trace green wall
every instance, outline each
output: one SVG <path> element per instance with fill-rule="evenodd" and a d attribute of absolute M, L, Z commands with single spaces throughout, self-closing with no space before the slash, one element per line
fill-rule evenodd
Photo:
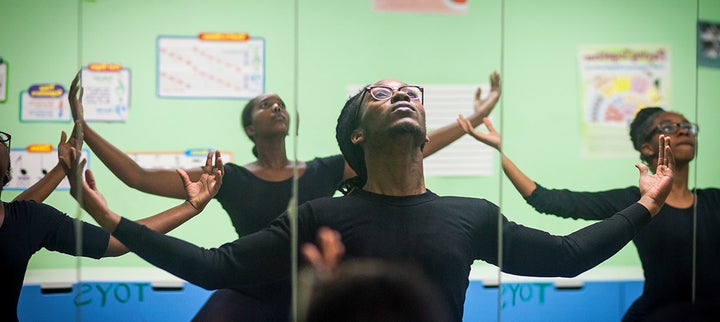
<path fill-rule="evenodd" d="M 55 82 L 68 86 L 79 67 L 94 62 L 116 62 L 131 70 L 131 104 L 127 123 L 92 123 L 93 128 L 124 151 L 175 150 L 209 146 L 233 152 L 237 164 L 252 162 L 251 145 L 239 126 L 239 113 L 246 101 L 213 99 L 160 99 L 156 93 L 156 40 L 159 35 L 195 35 L 201 32 L 247 32 L 266 40 L 266 91 L 279 93 L 301 116 L 297 153 L 301 160 L 340 153 L 334 139 L 334 123 L 346 97 L 346 85 L 371 83 L 382 78 L 396 78 L 412 84 L 484 84 L 493 69 L 503 72 L 503 97 L 495 111 L 496 125 L 502 132 L 505 152 L 532 178 L 546 186 L 588 191 L 637 185 L 636 158 L 590 159 L 581 156 L 577 47 L 589 44 L 657 44 L 669 46 L 672 57 L 670 107 L 701 124 L 700 147 L 695 166 L 698 187 L 720 186 L 720 169 L 710 161 L 720 156 L 720 147 L 708 139 L 720 135 L 711 122 L 720 118 L 717 107 L 720 70 L 695 66 L 695 30 L 697 15 L 703 20 L 720 21 L 720 3 L 710 0 L 695 2 L 684 0 L 655 1 L 495 0 L 470 1 L 467 15 L 440 15 L 372 12 L 371 1 L 301 0 L 296 17 L 294 0 L 241 1 L 223 0 L 192 1 L 128 0 L 63 1 L 58 0 L 4 0 L 0 5 L 0 56 L 10 63 L 8 100 L 0 105 L 0 128 L 12 134 L 14 147 L 43 142 L 56 144 L 61 130 L 71 131 L 72 123 L 19 123 L 19 92 L 34 83 Z M 431 177 L 426 180 L 428 187 L 439 194 L 483 197 L 501 205 L 506 216 L 520 223 L 562 235 L 589 223 L 539 215 L 523 202 L 510 183 L 497 173 L 488 177 Z M 179 201 L 144 194 L 126 187 L 96 159 L 90 158 L 99 186 L 114 211 L 135 220 L 174 206 Z M 209 248 L 236 238 L 227 215 L 215 201 L 204 212 L 170 234 Z M 29 268 L 71 268 L 77 259 L 43 250 L 33 257 Z M 119 258 L 80 261 L 87 266 L 149 266 L 131 253 Z M 81 213 L 66 191 L 54 193 L 46 202 L 73 215 Z M 602 265 L 640 265 L 632 244 Z M 4 191 L 3 200 L 10 201 L 18 192 Z"/>

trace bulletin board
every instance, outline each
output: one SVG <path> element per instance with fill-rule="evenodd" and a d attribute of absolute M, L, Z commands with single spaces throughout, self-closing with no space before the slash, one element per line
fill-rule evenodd
<path fill-rule="evenodd" d="M 251 98 L 264 93 L 265 73 L 265 43 L 263 38 L 221 37 L 204 37 L 202 33 L 199 37 L 161 36 L 157 38 L 157 93 L 160 98 Z"/>

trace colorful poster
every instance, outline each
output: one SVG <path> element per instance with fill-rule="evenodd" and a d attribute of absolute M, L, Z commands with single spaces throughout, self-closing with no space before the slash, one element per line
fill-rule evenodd
<path fill-rule="evenodd" d="M 584 47 L 579 50 L 580 93 L 582 113 L 582 122 L 583 156 L 588 157 L 622 157 L 637 156 L 628 138 L 629 125 L 637 111 L 643 107 L 652 106 L 665 107 L 669 97 L 670 79 L 670 53 L 668 48 L 661 46 L 606 46 L 604 47 Z"/>
<path fill-rule="evenodd" d="M 157 43 L 158 70 L 157 83 L 158 96 L 172 98 L 252 98 L 264 92 L 264 40 L 260 38 L 253 38 L 243 34 L 201 34 L 197 37 L 159 37 Z"/>
<path fill-rule="evenodd" d="M 698 22 L 698 38 L 697 42 L 698 46 L 697 53 L 698 51 L 698 65 L 717 68 L 720 67 L 720 23 L 714 22 Z"/>
<path fill-rule="evenodd" d="M 91 64 L 86 68 L 82 69 L 81 79 L 83 91 L 82 104 L 83 102 L 83 111 L 85 120 L 90 121 L 124 122 L 127 118 L 130 98 L 130 71 L 117 64 Z"/>
<path fill-rule="evenodd" d="M 27 90 L 21 92 L 20 101 L 20 121 L 69 121 L 71 117 L 68 100 L 67 98 L 68 94 L 63 86 L 59 84 L 40 84 L 33 85 Z"/>
<path fill-rule="evenodd" d="M 424 0 L 420 1 L 416 0 L 373 0 L 372 5 L 373 10 L 381 12 L 385 11 L 396 12 L 424 13 L 443 14 L 466 14 L 467 10 L 467 4 L 468 0 Z"/>
<path fill-rule="evenodd" d="M 57 150 L 50 144 L 34 144 L 24 148 L 12 148 L 10 152 L 11 168 L 11 179 L 4 189 L 13 190 L 22 190 L 26 189 L 34 184 L 44 177 L 49 171 L 57 165 L 58 161 L 58 157 Z M 56 190 L 67 190 L 70 186 L 66 176 L 56 188 Z M 86 168 L 90 167 L 89 150 L 82 149 L 82 157 L 88 160 Z"/>

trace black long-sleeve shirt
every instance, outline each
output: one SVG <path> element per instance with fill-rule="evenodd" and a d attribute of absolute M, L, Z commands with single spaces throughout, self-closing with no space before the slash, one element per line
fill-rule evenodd
<path fill-rule="evenodd" d="M 693 249 L 693 242 L 696 242 L 696 301 L 704 303 L 709 302 L 720 303 L 720 296 L 717 292 L 720 288 L 720 189 L 696 189 L 697 203 L 697 223 L 693 222 L 693 208 L 676 208 L 666 204 L 647 226 L 638 233 L 633 240 L 636 246 L 643 268 L 645 281 L 643 293 L 625 314 L 626 321 L 642 320 L 654 311 L 676 302 L 690 302 L 692 293 Z M 640 193 L 638 187 L 631 187 L 595 192 L 576 192 L 565 189 L 546 189 L 538 184 L 536 190 L 525 200 L 539 212 L 568 218 L 598 220 L 606 218 L 612 213 L 626 207 L 639 199 Z"/>
<path fill-rule="evenodd" d="M 17 321 L 17 306 L 27 265 L 32 255 L 42 248 L 71 255 L 79 255 L 97 259 L 103 256 L 107 249 L 110 235 L 99 227 L 85 223 L 81 224 L 82 233 L 81 254 L 77 254 L 76 243 L 75 222 L 72 218 L 50 206 L 32 201 L 16 201 L 8 203 L 2 202 L 5 214 L 0 226 L 0 257 L 3 261 L 0 265 L 0 291 L 4 298 L 0 303 L 0 321 Z"/>
<path fill-rule="evenodd" d="M 298 243 L 314 242 L 318 228 L 326 226 L 339 231 L 346 249 L 346 258 L 370 257 L 418 265 L 438 289 L 452 311 L 454 321 L 461 321 L 469 273 L 474 260 L 482 260 L 494 264 L 498 263 L 498 220 L 502 220 L 504 248 L 512 250 L 503 257 L 503 270 L 513 274 L 537 276 L 574 276 L 600 263 L 614 254 L 630 241 L 640 227 L 650 221 L 649 210 L 636 203 L 606 220 L 596 223 L 567 236 L 553 236 L 545 232 L 515 224 L 502 217 L 497 206 L 483 199 L 455 197 L 440 197 L 431 192 L 419 195 L 399 197 L 380 195 L 364 191 L 358 191 L 345 197 L 317 199 L 303 204 L 298 208 Z M 290 223 L 287 215 L 283 215 L 265 229 L 212 249 L 202 248 L 175 238 L 155 233 L 137 224 L 123 218 L 113 234 L 134 252 L 149 262 L 183 279 L 206 288 L 241 288 L 260 279 L 282 278 L 290 273 Z"/>

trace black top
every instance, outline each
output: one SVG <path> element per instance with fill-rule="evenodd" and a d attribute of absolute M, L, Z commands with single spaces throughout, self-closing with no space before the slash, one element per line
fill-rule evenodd
<path fill-rule="evenodd" d="M 0 293 L 4 295 L 0 303 L 0 321 L 17 321 L 17 305 L 28 263 L 32 255 L 42 248 L 71 255 L 76 255 L 75 230 L 75 221 L 70 217 L 50 206 L 32 201 L 15 201 L 8 203 L 3 202 L 5 216 L 0 229 L 0 258 L 4 258 L 0 266 Z M 99 227 L 83 223 L 82 228 L 82 256 L 98 259 L 102 257 L 106 251 L 110 235 Z"/>
<path fill-rule="evenodd" d="M 633 238 L 638 228 L 650 221 L 649 212 L 642 205 L 634 204 L 608 219 L 589 226 L 567 236 L 553 236 L 547 233 L 510 222 L 500 215 L 498 207 L 483 199 L 455 197 L 440 197 L 431 192 L 414 196 L 396 197 L 373 194 L 362 190 L 345 197 L 317 199 L 303 204 L 298 208 L 298 243 L 313 242 L 319 227 L 327 226 L 340 232 L 346 251 L 346 258 L 367 257 L 414 263 L 421 267 L 446 300 L 453 313 L 453 320 L 461 322 L 465 295 L 471 264 L 477 259 L 497 264 L 497 220 L 502 217 L 504 247 L 512 249 L 503 259 L 503 271 L 523 275 L 572 277 L 600 263 L 614 254 Z M 288 215 L 284 214 L 265 229 L 212 249 L 205 249 L 169 236 L 158 234 L 138 224 L 123 218 L 113 234 L 134 252 L 147 261 L 181 278 L 205 288 L 243 287 L 259 279 L 283 278 L 289 274 L 290 226 Z"/>
<path fill-rule="evenodd" d="M 643 293 L 626 313 L 625 320 L 641 320 L 655 310 L 666 307 L 673 302 L 690 302 L 692 292 L 693 207 L 681 209 L 666 204 L 647 226 L 638 233 L 633 240 L 636 246 L 643 267 L 645 280 Z M 720 189 L 695 189 L 697 197 L 696 252 L 696 300 L 700 302 L 720 301 L 720 261 Z M 560 190 L 547 189 L 537 184 L 537 189 L 525 200 L 540 212 L 567 218 L 598 219 L 606 218 L 608 214 L 623 208 L 639 199 L 640 193 L 638 187 L 630 187 L 597 192 L 575 192 L 564 189 Z"/>
<path fill-rule="evenodd" d="M 243 236 L 257 231 L 264 228 L 273 220 L 286 210 L 292 195 L 292 178 L 277 182 L 267 181 L 259 178 L 243 167 L 229 162 L 224 167 L 225 172 L 220 190 L 215 197 L 227 212 L 238 235 Z M 306 163 L 306 168 L 302 176 L 298 180 L 298 204 L 314 199 L 332 196 L 343 178 L 344 166 L 345 162 L 341 155 L 322 158 L 316 158 Z"/>

